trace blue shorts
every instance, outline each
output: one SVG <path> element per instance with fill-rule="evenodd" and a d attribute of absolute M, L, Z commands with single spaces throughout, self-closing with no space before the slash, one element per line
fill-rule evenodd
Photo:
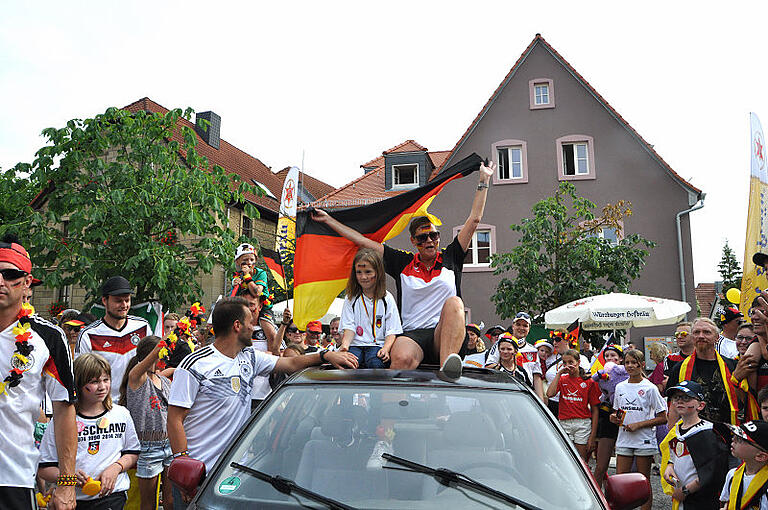
<path fill-rule="evenodd" d="M 158 475 L 171 464 L 173 454 L 171 449 L 169 439 L 157 441 L 140 441 L 141 447 L 141 452 L 138 458 L 136 474 L 137 478 L 151 479 Z"/>
<path fill-rule="evenodd" d="M 385 363 L 376 355 L 382 347 L 375 345 L 370 346 L 349 346 L 349 352 L 356 356 L 359 364 L 359 368 L 368 368 L 373 369 L 386 368 Z"/>

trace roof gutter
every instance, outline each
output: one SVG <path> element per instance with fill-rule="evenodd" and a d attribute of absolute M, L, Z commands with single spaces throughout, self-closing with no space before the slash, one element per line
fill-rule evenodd
<path fill-rule="evenodd" d="M 676 226 L 678 250 L 681 292 L 681 300 L 687 303 L 683 250 L 681 227 L 681 217 L 704 207 L 704 200 L 707 193 L 702 193 L 697 197 L 698 199 L 696 205 L 688 209 L 681 211 L 676 214 Z"/>

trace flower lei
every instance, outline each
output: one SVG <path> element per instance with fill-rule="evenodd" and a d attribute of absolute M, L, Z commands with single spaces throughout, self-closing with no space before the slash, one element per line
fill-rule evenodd
<path fill-rule="evenodd" d="M 0 395 L 7 392 L 8 387 L 12 388 L 19 385 L 23 376 L 24 368 L 13 367 L 15 359 L 22 367 L 29 363 L 28 357 L 34 347 L 28 343 L 31 336 L 30 324 L 28 320 L 29 316 L 35 313 L 34 308 L 27 303 L 23 303 L 19 314 L 17 315 L 18 323 L 13 327 L 12 332 L 15 338 L 16 350 L 11 358 L 11 369 L 8 376 L 0 383 Z"/>
<path fill-rule="evenodd" d="M 187 313 L 186 316 L 179 320 L 175 329 L 167 337 L 167 341 L 161 340 L 161 348 L 158 354 L 160 360 L 159 367 L 161 371 L 168 366 L 171 356 L 177 347 L 180 335 L 185 338 L 190 350 L 194 351 L 195 346 L 192 340 L 192 332 L 197 326 L 198 322 L 203 322 L 206 320 L 201 316 L 206 310 L 199 302 L 195 302 Z"/>

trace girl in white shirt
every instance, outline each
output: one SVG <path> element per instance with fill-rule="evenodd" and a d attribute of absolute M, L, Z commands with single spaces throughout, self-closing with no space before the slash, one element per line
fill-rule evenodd
<path fill-rule="evenodd" d="M 339 351 L 349 351 L 358 358 L 359 368 L 385 368 L 390 362 L 390 350 L 398 334 L 403 333 L 396 302 L 391 294 L 386 290 L 385 275 L 382 256 L 374 250 L 362 248 L 355 255 L 346 291 L 346 297 L 342 311 L 340 328 L 343 332 Z"/>

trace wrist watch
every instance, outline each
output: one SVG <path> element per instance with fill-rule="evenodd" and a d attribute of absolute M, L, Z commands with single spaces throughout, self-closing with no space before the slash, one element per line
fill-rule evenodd
<path fill-rule="evenodd" d="M 478 191 L 484 189 L 488 189 L 489 187 L 489 183 L 480 181 L 479 183 L 478 181 L 477 189 Z"/>
<path fill-rule="evenodd" d="M 683 485 L 681 489 L 681 492 L 686 496 L 688 496 L 690 494 L 690 490 L 688 489 L 687 485 Z"/>

